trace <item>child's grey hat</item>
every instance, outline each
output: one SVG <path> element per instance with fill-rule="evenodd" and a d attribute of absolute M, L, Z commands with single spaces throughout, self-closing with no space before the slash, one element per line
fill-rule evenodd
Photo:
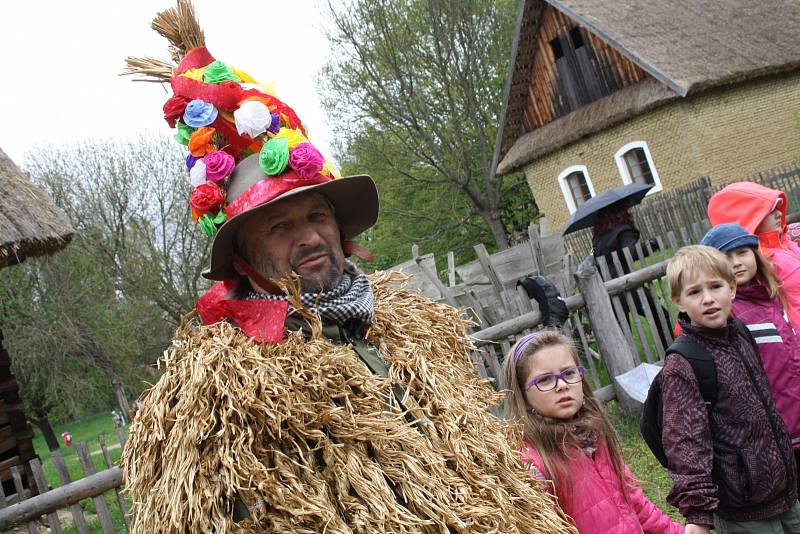
<path fill-rule="evenodd" d="M 715 226 L 709 230 L 703 238 L 701 244 L 713 247 L 724 253 L 741 247 L 748 246 L 756 248 L 759 246 L 759 240 L 755 235 L 748 233 L 744 227 L 736 223 L 726 223 Z"/>

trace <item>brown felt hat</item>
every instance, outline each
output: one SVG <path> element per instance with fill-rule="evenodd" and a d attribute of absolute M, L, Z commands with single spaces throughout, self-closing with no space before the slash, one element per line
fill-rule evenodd
<path fill-rule="evenodd" d="M 231 175 L 227 190 L 228 220 L 218 229 L 213 242 L 211 254 L 211 268 L 202 275 L 210 280 L 227 280 L 236 278 L 237 274 L 233 266 L 233 257 L 238 229 L 246 220 L 277 202 L 305 192 L 314 191 L 326 197 L 333 206 L 344 239 L 353 238 L 376 223 L 379 210 L 379 201 L 376 186 L 371 177 L 362 175 L 333 179 L 325 177 L 325 181 L 313 184 L 314 180 L 302 179 L 290 171 L 278 176 L 266 176 L 260 166 L 258 153 L 241 160 Z"/>

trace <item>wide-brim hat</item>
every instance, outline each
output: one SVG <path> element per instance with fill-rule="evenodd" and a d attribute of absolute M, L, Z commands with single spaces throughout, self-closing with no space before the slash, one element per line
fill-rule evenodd
<path fill-rule="evenodd" d="M 236 236 L 241 226 L 252 216 L 262 212 L 274 204 L 300 194 L 313 191 L 322 195 L 332 204 L 337 222 L 343 239 L 350 239 L 376 224 L 379 211 L 379 201 L 376 186 L 371 177 L 362 175 L 331 179 L 320 175 L 316 184 L 314 179 L 304 181 L 291 172 L 276 177 L 266 176 L 259 165 L 258 155 L 252 155 L 241 161 L 231 175 L 228 190 L 227 220 L 218 230 L 212 246 L 210 268 L 203 276 L 212 280 L 227 280 L 238 276 L 233 266 L 233 256 L 236 251 Z"/>

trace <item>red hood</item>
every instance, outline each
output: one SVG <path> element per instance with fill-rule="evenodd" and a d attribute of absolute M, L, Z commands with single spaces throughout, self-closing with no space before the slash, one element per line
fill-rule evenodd
<path fill-rule="evenodd" d="M 208 325 L 231 319 L 247 335 L 259 342 L 266 343 L 278 343 L 283 340 L 285 320 L 287 316 L 289 302 L 277 300 L 238 300 L 228 299 L 228 296 L 235 286 L 236 281 L 221 281 L 216 283 L 196 302 L 196 308 L 204 324 Z"/>
<path fill-rule="evenodd" d="M 736 182 L 727 186 L 712 196 L 709 202 L 707 209 L 709 220 L 712 226 L 725 223 L 737 223 L 744 227 L 748 232 L 753 233 L 765 217 L 773 210 L 778 199 L 782 200 L 780 207 L 782 214 L 782 229 L 786 224 L 786 214 L 787 198 L 784 192 L 766 187 L 752 182 Z"/>

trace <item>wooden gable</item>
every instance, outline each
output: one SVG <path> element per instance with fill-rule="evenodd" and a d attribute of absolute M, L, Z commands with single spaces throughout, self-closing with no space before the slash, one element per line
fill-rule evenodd
<path fill-rule="evenodd" d="M 533 49 L 533 61 L 522 125 L 522 134 L 532 131 L 616 91 L 649 78 L 648 74 L 602 40 L 547 3 L 542 12 Z"/>

